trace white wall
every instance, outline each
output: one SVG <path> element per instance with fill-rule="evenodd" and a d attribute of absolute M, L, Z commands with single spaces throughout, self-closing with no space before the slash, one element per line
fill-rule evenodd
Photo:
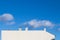
<path fill-rule="evenodd" d="M 51 40 L 51 39 L 56 37 L 50 34 L 45 31 L 7 31 L 9 30 L 3 31 L 4 30 L 1 31 L 2 35 L 2 40 Z"/>

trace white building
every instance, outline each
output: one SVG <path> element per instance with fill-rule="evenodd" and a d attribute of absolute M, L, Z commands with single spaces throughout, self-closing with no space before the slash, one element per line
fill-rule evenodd
<path fill-rule="evenodd" d="M 34 30 L 30 31 L 32 30 L 28 31 L 27 27 L 25 31 L 20 30 L 22 29 L 18 30 L 2 30 L 1 32 L 2 36 L 1 34 L 1 40 L 54 40 L 55 39 L 55 35 L 52 34 L 47 32 L 46 29 L 37 31 L 38 30 Z"/>

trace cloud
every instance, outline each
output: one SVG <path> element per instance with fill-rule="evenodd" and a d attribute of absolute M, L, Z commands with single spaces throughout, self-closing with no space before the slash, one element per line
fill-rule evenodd
<path fill-rule="evenodd" d="M 58 31 L 60 31 L 60 28 L 58 28 Z"/>
<path fill-rule="evenodd" d="M 13 21 L 11 22 L 6 22 L 6 25 L 12 25 L 16 23 Z"/>
<path fill-rule="evenodd" d="M 0 15 L 0 20 L 1 22 L 2 18 Z"/>
<path fill-rule="evenodd" d="M 0 17 L 2 17 L 2 20 L 7 21 L 15 20 L 14 19 L 14 17 L 10 14 L 4 14 Z"/>
<path fill-rule="evenodd" d="M 53 27 L 54 25 L 51 21 L 45 20 L 38 20 L 34 19 L 34 20 L 29 21 L 24 24 L 25 25 L 29 25 L 36 28 L 37 27 L 42 27 L 40 26 L 49 27 Z"/>
<path fill-rule="evenodd" d="M 8 13 L 7 13 L 0 15 L 0 21 L 6 24 L 10 24 L 8 25 L 12 24 L 11 25 L 14 24 L 15 24 L 13 15 Z"/>
<path fill-rule="evenodd" d="M 46 20 L 42 20 L 42 26 L 50 26 L 51 27 L 55 25 L 50 21 Z"/>
<path fill-rule="evenodd" d="M 34 27 L 38 27 L 41 26 L 41 22 L 36 20 L 32 20 L 28 22 L 28 24 Z"/>

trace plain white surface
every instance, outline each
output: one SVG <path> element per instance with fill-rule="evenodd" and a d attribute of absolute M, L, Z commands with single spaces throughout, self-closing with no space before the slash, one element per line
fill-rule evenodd
<path fill-rule="evenodd" d="M 2 33 L 1 37 L 2 35 L 2 40 L 50 40 L 55 38 L 55 36 L 45 31 L 35 31 L 37 30 L 33 31 L 35 30 L 31 31 L 26 30 L 24 31 L 19 30 L 19 31 L 14 30 L 16 31 L 12 30 L 2 30 L 1 33 Z M 46 29 L 45 28 L 45 30 L 46 30 Z"/>

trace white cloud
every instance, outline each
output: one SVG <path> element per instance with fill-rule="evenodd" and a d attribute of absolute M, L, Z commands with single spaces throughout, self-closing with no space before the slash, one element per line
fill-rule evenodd
<path fill-rule="evenodd" d="M 33 19 L 35 20 L 32 20 L 28 22 L 24 23 L 33 27 L 42 27 L 40 26 L 49 27 L 53 27 L 55 25 L 53 23 L 47 20 L 39 20 Z"/>
<path fill-rule="evenodd" d="M 0 17 L 0 22 L 1 20 L 1 15 Z"/>
<path fill-rule="evenodd" d="M 41 22 L 36 20 L 32 20 L 28 22 L 28 24 L 34 27 L 38 27 L 41 26 Z"/>
<path fill-rule="evenodd" d="M 6 22 L 6 25 L 12 25 L 16 23 L 13 21 L 11 22 Z"/>
<path fill-rule="evenodd" d="M 58 31 L 60 31 L 60 28 L 58 28 Z"/>
<path fill-rule="evenodd" d="M 14 20 L 14 17 L 10 14 L 4 14 L 0 17 L 2 17 L 2 20 L 9 21 Z"/>
<path fill-rule="evenodd" d="M 50 26 L 50 27 L 55 25 L 51 22 L 47 20 L 42 20 L 42 25 L 45 26 Z"/>
<path fill-rule="evenodd" d="M 10 25 L 15 24 L 13 15 L 8 13 L 4 13 L 6 14 L 0 15 L 0 21 L 1 21 L 6 24 L 10 24 L 8 25 L 12 24 Z"/>

